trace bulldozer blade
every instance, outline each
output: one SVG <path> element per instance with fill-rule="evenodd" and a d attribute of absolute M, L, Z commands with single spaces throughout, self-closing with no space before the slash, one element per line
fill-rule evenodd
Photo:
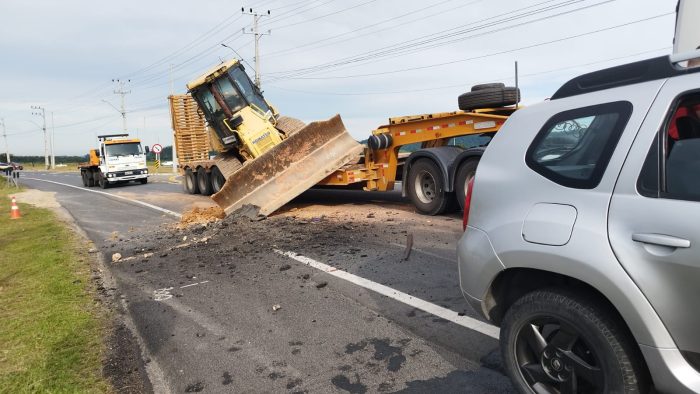
<path fill-rule="evenodd" d="M 242 168 L 227 178 L 224 188 L 211 197 L 228 215 L 242 208 L 257 210 L 257 214 L 267 216 L 355 158 L 364 148 L 348 134 L 338 114 L 327 121 L 312 122 L 257 158 L 244 164 Z"/>

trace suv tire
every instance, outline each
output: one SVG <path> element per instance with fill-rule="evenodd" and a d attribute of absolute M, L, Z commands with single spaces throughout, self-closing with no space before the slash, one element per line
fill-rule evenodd
<path fill-rule="evenodd" d="M 411 165 L 408 175 L 408 181 L 406 185 L 407 194 L 418 211 L 423 214 L 432 215 L 437 215 L 443 213 L 449 205 L 451 193 L 445 192 L 445 182 L 439 167 L 430 159 L 423 158 L 418 160 Z"/>
<path fill-rule="evenodd" d="M 591 297 L 584 297 L 556 289 L 532 291 L 519 299 L 508 309 L 503 321 L 500 334 L 501 352 L 505 368 L 514 385 L 521 393 L 550 392 L 567 392 L 646 393 L 648 380 L 643 358 L 627 330 L 616 316 L 602 304 L 589 301 Z M 539 391 L 533 388 L 537 383 Z"/>

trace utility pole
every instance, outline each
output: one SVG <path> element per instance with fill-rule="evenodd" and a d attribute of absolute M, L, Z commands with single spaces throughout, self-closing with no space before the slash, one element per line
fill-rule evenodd
<path fill-rule="evenodd" d="M 51 134 L 51 142 L 50 146 L 51 152 L 51 168 L 55 169 L 55 153 L 54 149 L 55 131 L 54 119 L 53 112 L 51 112 L 51 125 L 52 129 Z"/>
<path fill-rule="evenodd" d="M 6 149 L 6 159 L 7 163 L 10 163 L 10 159 L 9 146 L 7 140 L 6 128 L 4 120 L 4 118 L 0 118 L 0 123 L 2 124 L 3 130 L 3 136 L 5 141 Z"/>
<path fill-rule="evenodd" d="M 118 88 L 114 90 L 114 94 L 119 94 L 121 97 L 121 110 L 117 110 L 121 113 L 123 121 L 123 130 L 126 134 L 127 130 L 127 123 L 125 105 L 125 95 L 131 93 L 131 91 L 125 91 L 125 83 L 130 83 L 130 79 L 123 81 L 119 79 L 113 79 L 112 82 L 115 82 L 118 86 Z"/>
<path fill-rule="evenodd" d="M 262 36 L 271 34 L 271 30 L 269 30 L 265 33 L 259 33 L 259 27 L 258 22 L 262 17 L 271 15 L 268 9 L 266 14 L 259 14 L 253 11 L 251 7 L 247 13 L 243 7 L 241 9 L 243 14 L 253 16 L 253 27 L 248 30 L 247 32 L 245 28 L 241 29 L 244 34 L 254 34 L 255 52 L 255 56 L 254 60 L 255 64 L 255 79 L 254 84 L 259 88 L 261 88 L 260 69 L 259 45 L 259 41 Z"/>
<path fill-rule="evenodd" d="M 48 149 L 48 139 L 46 127 L 46 123 L 45 108 L 38 106 L 31 106 L 31 108 L 37 112 L 32 112 L 33 115 L 41 116 L 43 120 L 43 128 L 42 126 L 44 136 L 45 166 L 47 170 L 51 168 L 50 166 Z"/>

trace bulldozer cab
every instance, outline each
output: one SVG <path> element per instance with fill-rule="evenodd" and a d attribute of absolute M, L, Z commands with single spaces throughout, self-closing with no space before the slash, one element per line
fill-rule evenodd
<path fill-rule="evenodd" d="M 242 64 L 238 60 L 234 59 L 216 67 L 187 85 L 189 91 L 197 102 L 209 125 L 215 132 L 225 151 L 236 150 L 246 159 L 258 157 L 274 146 L 281 142 L 282 136 L 275 127 L 276 115 L 275 111 L 266 101 L 259 90 L 252 82 L 246 73 Z"/>

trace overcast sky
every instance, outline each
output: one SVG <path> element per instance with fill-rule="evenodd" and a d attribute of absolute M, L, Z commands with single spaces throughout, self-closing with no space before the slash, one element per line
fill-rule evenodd
<path fill-rule="evenodd" d="M 122 117 L 116 109 L 121 103 L 112 79 L 128 80 L 126 100 L 128 130 L 148 145 L 173 143 L 167 101 L 172 77 L 175 93 L 184 93 L 186 83 L 222 60 L 237 56 L 221 42 L 235 49 L 251 66 L 254 62 L 253 37 L 240 31 L 251 26 L 252 16 L 241 14 L 240 7 L 271 15 L 261 18 L 261 31 L 272 30 L 260 40 L 263 91 L 267 99 L 284 114 L 308 121 L 325 119 L 339 112 L 351 134 L 359 140 L 367 137 L 371 130 L 385 123 L 388 117 L 431 112 L 445 112 L 457 109 L 457 97 L 475 83 L 501 81 L 513 85 L 514 62 L 518 60 L 523 101 L 527 104 L 547 99 L 564 81 L 584 72 L 671 53 L 676 0 L 306 0 L 204 1 L 156 0 L 145 1 L 3 0 L 0 6 L 0 115 L 5 121 L 11 154 L 43 155 L 42 117 L 33 115 L 30 105 L 45 107 L 49 130 L 53 113 L 56 155 L 83 154 L 96 144 L 96 135 L 122 131 Z M 0 152 L 5 153 L 4 141 L 0 141 Z M 253 66 L 246 68 L 253 79 Z"/>

